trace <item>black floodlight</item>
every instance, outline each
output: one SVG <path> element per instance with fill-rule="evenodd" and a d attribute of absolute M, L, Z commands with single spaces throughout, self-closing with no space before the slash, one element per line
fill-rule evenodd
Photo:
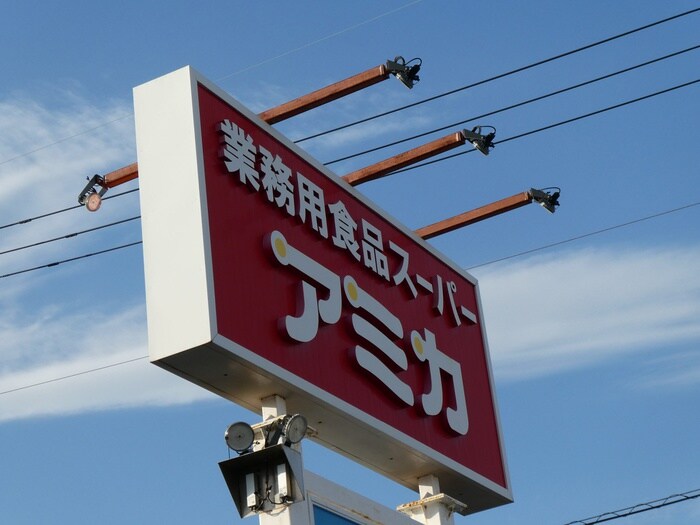
<path fill-rule="evenodd" d="M 462 131 L 462 133 L 465 139 L 472 143 L 473 146 L 484 155 L 488 155 L 491 148 L 495 147 L 493 143 L 496 133 L 496 129 L 491 126 L 475 126 L 471 131 L 466 129 Z M 493 130 L 485 135 L 481 133 L 484 128 Z"/>
<path fill-rule="evenodd" d="M 551 213 L 555 212 L 556 207 L 560 205 L 558 201 L 561 191 L 558 187 L 543 188 L 541 190 L 532 188 L 529 192 L 535 202 L 539 203 L 546 210 Z M 548 190 L 554 190 L 551 194 Z"/>
<path fill-rule="evenodd" d="M 236 422 L 229 426 L 225 433 L 225 440 L 228 447 L 240 454 L 250 451 L 254 441 L 254 432 L 251 426 L 244 422 Z"/>
<path fill-rule="evenodd" d="M 414 58 L 407 62 L 405 60 L 402 56 L 397 56 L 393 61 L 387 60 L 386 65 L 387 71 L 401 81 L 404 85 L 410 89 L 420 80 L 418 73 L 422 64 L 422 60 L 419 58 Z M 413 66 L 409 64 L 414 63 Z"/>

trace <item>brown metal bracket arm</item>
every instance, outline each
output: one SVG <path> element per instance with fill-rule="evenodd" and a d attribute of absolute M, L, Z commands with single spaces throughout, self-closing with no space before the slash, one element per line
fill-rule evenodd
<path fill-rule="evenodd" d="M 538 203 L 550 213 L 554 213 L 555 209 L 559 204 L 560 188 L 535 189 L 531 189 L 483 206 L 415 230 L 416 235 L 426 240 L 457 229 L 513 210 L 534 202 Z M 552 194 L 545 190 L 555 190 Z"/>
<path fill-rule="evenodd" d="M 402 57 L 398 56 L 392 61 L 388 60 L 385 65 L 380 65 L 271 109 L 257 115 L 268 124 L 274 124 L 382 81 L 393 75 L 410 89 L 419 79 L 418 74 L 422 62 L 418 57 L 407 62 Z M 96 211 L 100 206 L 102 197 L 107 189 L 134 179 L 138 177 L 138 166 L 136 162 L 128 166 L 121 168 L 102 177 L 96 175 L 79 195 L 79 204 L 85 204 L 90 211 Z"/>

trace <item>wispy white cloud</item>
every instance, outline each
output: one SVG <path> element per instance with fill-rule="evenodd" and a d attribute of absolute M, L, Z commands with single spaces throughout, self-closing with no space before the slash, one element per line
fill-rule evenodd
<path fill-rule="evenodd" d="M 86 178 L 96 173 L 104 173 L 136 161 L 132 109 L 129 101 L 111 102 L 99 107 L 82 99 L 77 95 L 66 91 L 61 108 L 50 108 L 35 101 L 24 98 L 9 98 L 0 100 L 0 211 L 0 225 L 9 224 L 32 217 L 77 205 L 77 195 L 86 183 Z M 0 252 L 72 233 L 136 214 L 138 209 L 137 199 L 124 198 L 116 205 L 104 206 L 99 214 L 90 214 L 82 210 L 76 210 L 1 230 Z M 66 254 L 77 255 L 83 246 L 92 245 L 92 241 L 80 236 L 66 241 L 48 244 L 41 247 L 2 255 L 0 261 L 0 275 L 38 264 L 51 262 Z"/>
<path fill-rule="evenodd" d="M 700 248 L 694 247 L 655 249 L 603 249 L 572 252 L 554 257 L 538 257 L 478 271 L 492 355 L 498 376 L 513 379 L 524 379 L 592 365 L 633 353 L 644 353 L 654 348 L 666 348 L 700 340 Z M 667 376 L 666 381 L 690 380 L 695 377 L 690 369 L 679 366 L 676 372 Z"/>
<path fill-rule="evenodd" d="M 114 167 L 126 156 L 135 157 L 132 109 L 129 102 L 113 102 L 106 106 L 98 107 L 71 94 L 65 94 L 68 104 L 58 109 L 50 109 L 33 100 L 18 98 L 0 100 L 0 136 L 4 137 L 0 145 L 0 179 L 2 186 L 0 201 L 3 205 L 24 202 L 20 208 L 43 205 L 45 202 L 26 202 L 27 194 L 39 199 L 61 199 L 64 195 L 72 197 L 75 190 L 66 182 L 97 171 Z M 32 191 L 40 188 L 51 191 Z M 75 137 L 69 140 L 62 140 L 68 137 Z"/>
<path fill-rule="evenodd" d="M 145 312 L 140 287 L 123 291 L 123 296 L 100 296 L 100 281 L 106 278 L 125 281 L 121 268 L 110 270 L 109 275 L 84 274 L 77 263 L 67 271 L 42 271 L 4 279 L 0 293 L 0 393 L 0 420 L 67 414 L 132 406 L 163 405 L 186 403 L 211 397 L 207 392 L 157 368 L 145 359 L 83 375 L 75 374 L 147 355 Z M 60 106 L 49 107 L 25 98 L 0 99 L 0 225 L 76 205 L 78 192 L 84 187 L 86 177 L 118 168 L 136 161 L 132 111 L 130 101 L 115 101 L 97 107 L 71 92 L 65 92 Z M 80 209 L 1 230 L 0 251 L 79 231 L 138 214 L 138 198 L 108 201 L 96 215 Z M 140 234 L 137 220 L 128 232 L 112 229 L 0 256 L 0 275 L 119 244 L 127 234 L 138 240 Z M 73 376 L 69 379 L 53 382 L 57 378 Z"/>
<path fill-rule="evenodd" d="M 653 389 L 663 387 L 674 387 L 681 388 L 693 386 L 700 386 L 700 344 L 697 344 L 691 351 L 679 351 L 654 359 L 648 361 L 644 364 L 648 371 L 637 383 L 640 387 Z"/>
<path fill-rule="evenodd" d="M 117 312 L 101 313 L 92 311 L 66 315 L 56 308 L 50 308 L 33 316 L 26 316 L 23 320 L 17 316 L 0 324 L 0 421 L 46 416 L 54 416 L 140 406 L 158 406 L 175 405 L 213 398 L 213 395 L 178 378 L 141 358 L 147 355 L 145 316 L 143 306 L 123 309 Z M 80 374 L 90 370 L 97 370 L 86 374 Z M 111 368 L 116 363 L 125 363 Z"/>
<path fill-rule="evenodd" d="M 637 352 L 653 359 L 650 349 L 700 341 L 700 246 L 651 250 L 638 248 L 589 250 L 503 263 L 474 272 L 479 276 L 491 349 L 498 377 L 524 379 L 588 366 Z M 128 305 L 97 303 L 67 309 L 63 303 L 30 304 L 22 294 L 47 283 L 42 278 L 6 280 L 0 290 L 0 393 L 147 355 L 145 320 L 141 295 L 132 293 Z M 84 179 L 81 174 L 113 169 L 135 160 L 131 118 L 89 134 L 0 165 L 0 223 L 73 204 Z M 211 398 L 211 394 L 149 364 L 145 359 L 0 396 L 0 420 L 67 414 L 124 407 L 186 403 Z M 27 100 L 0 101 L 0 136 L 7 137 L 0 145 L 0 161 L 13 155 L 115 119 L 131 111 L 126 102 L 101 109 L 73 98 L 68 109 L 52 110 Z M 116 201 L 95 214 L 74 213 L 3 232 L 0 249 L 105 222 L 133 212 Z M 689 385 L 700 380 L 699 354 L 678 348 L 657 363 L 664 373 L 654 374 L 653 385 Z M 10 258 L 1 259 L 3 269 L 28 262 L 29 254 Z M 75 244 L 58 243 L 51 255 L 77 250 Z M 361 140 L 360 131 L 347 130 L 346 139 Z M 375 126 L 377 134 L 392 123 Z"/>

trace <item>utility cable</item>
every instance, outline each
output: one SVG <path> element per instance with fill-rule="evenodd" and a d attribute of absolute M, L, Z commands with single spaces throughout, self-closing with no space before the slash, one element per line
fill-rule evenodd
<path fill-rule="evenodd" d="M 580 239 L 627 226 L 683 210 L 700 205 L 700 201 L 685 206 L 669 210 L 596 231 L 554 243 L 499 259 L 479 264 L 465 269 L 469 270 L 527 254 Z M 61 377 L 0 392 L 0 396 L 11 393 L 78 376 L 112 367 L 118 366 L 138 360 L 147 358 L 147 356 L 143 356 L 138 358 L 128 360 L 101 367 L 80 372 Z M 142 242 L 138 242 L 98 253 L 104 253 L 136 244 Z M 582 522 L 574 522 L 566 525 L 574 525 Z M 49 265 L 39 267 L 40 269 Z M 69 260 L 76 260 L 77 258 Z M 97 254 L 91 254 L 90 256 Z"/>
<path fill-rule="evenodd" d="M 567 124 L 571 123 L 629 105 L 667 93 L 699 83 L 700 79 L 697 79 L 649 94 L 582 115 L 568 119 L 523 133 L 516 135 L 494 142 L 494 146 L 518 139 Z M 477 150 L 471 149 L 460 152 L 417 164 L 391 172 L 391 175 L 400 173 L 423 167 L 467 154 Z"/>
<path fill-rule="evenodd" d="M 533 103 L 589 85 L 665 60 L 669 59 L 700 48 L 700 44 L 676 52 L 629 67 L 586 81 L 579 83 L 536 97 L 476 116 L 402 139 L 343 157 L 325 163 L 325 165 L 330 165 L 403 143 L 435 133 L 456 127 L 473 121 L 491 116 Z"/>
<path fill-rule="evenodd" d="M 72 139 L 78 137 L 127 118 L 133 117 L 133 113 L 128 114 L 103 123 L 88 129 L 83 130 L 72 135 L 60 138 L 53 142 L 40 146 L 36 148 L 0 161 L 0 165 L 2 165 L 27 156 L 50 147 Z"/>
<path fill-rule="evenodd" d="M 369 117 L 293 141 L 299 143 L 344 129 L 407 109 L 462 91 L 500 79 L 598 46 L 694 13 L 700 11 L 700 8 L 696 8 L 607 38 L 554 56 L 462 87 L 397 108 Z M 416 0 L 396 9 L 345 29 L 323 38 L 241 70 L 220 78 L 216 81 L 224 80 L 229 77 L 259 66 L 328 39 L 365 24 L 371 22 L 417 3 L 422 0 Z M 132 113 L 100 125 L 53 142 L 13 157 L 0 161 L 0 165 L 4 164 L 65 141 L 134 115 Z"/>
<path fill-rule="evenodd" d="M 0 392 L 0 395 L 4 395 L 32 388 L 72 378 L 123 365 L 148 358 L 148 356 L 143 356 L 134 358 L 106 365 L 99 367 L 86 370 L 63 376 L 35 383 L 3 391 Z"/>
<path fill-rule="evenodd" d="M 558 94 L 588 84 L 664 59 L 699 48 L 700 44 L 678 52 L 601 77 L 516 104 L 456 123 L 407 138 L 325 163 L 326 166 L 335 163 L 417 138 L 461 124 L 498 113 Z M 697 83 L 700 79 L 696 80 L 628 101 L 541 128 L 495 142 L 494 145 L 503 143 L 543 131 L 615 109 Z M 82 204 L 69 207 L 0 226 L 0 230 L 72 210 L 83 207 Z M 398 170 L 392 173 L 399 173 L 425 166 L 472 152 L 473 150 L 468 150 L 424 162 Z M 139 187 L 124 192 L 104 197 L 103 201 L 138 191 Z"/>
<path fill-rule="evenodd" d="M 700 44 L 689 48 L 606 75 L 509 106 L 455 123 L 428 131 L 420 134 L 328 162 L 324 165 L 328 165 L 359 156 L 421 137 L 481 118 L 512 109 L 612 77 L 668 58 L 700 48 Z M 498 141 L 494 142 L 494 145 L 503 143 L 543 131 L 615 109 L 697 83 L 700 79 L 696 80 L 615 105 L 583 115 Z M 83 207 L 82 205 L 77 205 L 0 226 L 0 230 L 75 209 Z M 400 173 L 435 163 L 468 153 L 472 153 L 472 149 L 436 159 L 398 170 L 392 173 Z M 103 201 L 138 191 L 139 187 L 124 192 L 104 197 Z"/>
<path fill-rule="evenodd" d="M 307 48 L 343 34 L 350 31 L 396 13 L 423 1 L 424 0 L 414 0 L 404 5 L 348 27 L 326 36 L 293 49 L 271 58 L 269 58 L 240 70 L 218 78 L 214 81 L 218 82 L 274 61 Z M 0 166 L 18 159 L 32 154 L 47 148 L 107 126 L 124 119 L 134 117 L 133 111 L 128 114 L 123 116 L 93 127 L 59 139 L 53 142 L 38 147 L 34 149 L 0 161 Z"/>
<path fill-rule="evenodd" d="M 579 116 L 510 137 L 497 142 L 495 144 L 504 143 L 567 124 L 641 101 L 685 87 L 695 84 L 700 82 L 700 78 L 695 80 L 688 82 L 647 95 Z M 142 243 L 142 241 L 137 242 L 113 248 L 99 252 L 92 253 L 61 261 L 26 269 L 4 275 L 0 275 L 0 279 L 36 270 L 56 266 L 63 263 L 86 258 L 117 250 Z M 392 174 L 396 174 L 450 159 L 476 150 L 470 149 L 462 152 L 422 163 L 392 172 Z"/>
<path fill-rule="evenodd" d="M 280 54 L 224 76 L 217 79 L 217 82 L 248 71 L 302 50 L 343 34 L 350 31 L 378 20 L 387 16 L 391 15 L 421 2 L 423 0 L 413 0 L 413 1 L 387 12 L 383 13 L 372 18 L 345 28 L 321 38 Z"/>
<path fill-rule="evenodd" d="M 465 269 L 469 270 L 496 263 L 553 247 L 610 231 L 621 228 L 681 211 L 697 206 L 700 206 L 700 202 L 695 202 L 690 204 L 643 217 L 567 239 L 494 260 L 488 261 Z M 141 240 L 136 242 L 89 254 L 64 260 L 19 271 L 4 275 L 0 275 L 0 279 L 44 268 L 56 266 L 62 263 L 69 262 L 107 253 L 139 244 L 143 244 Z"/>
<path fill-rule="evenodd" d="M 32 217 L 0 226 L 0 230 L 19 225 L 26 224 L 35 220 L 44 218 L 80 208 L 84 208 L 84 205 L 79 204 L 77 205 L 57 210 Z M 134 189 L 128 190 L 123 192 L 103 197 L 102 200 L 106 200 L 119 197 L 139 191 L 139 187 Z"/>
<path fill-rule="evenodd" d="M 657 213 L 601 229 L 538 247 L 514 254 L 482 263 L 466 268 L 468 270 L 474 269 L 519 257 L 568 243 L 604 233 L 632 225 L 688 209 L 696 206 L 700 206 L 700 202 L 695 202 L 690 204 Z"/>
<path fill-rule="evenodd" d="M 341 130 L 401 111 L 457 93 L 475 87 L 489 83 L 533 68 L 595 47 L 665 23 L 700 11 L 700 7 L 621 33 L 575 49 L 547 58 L 474 83 L 470 84 L 412 103 L 343 125 L 296 140 L 295 143 L 299 143 Z"/>
<path fill-rule="evenodd" d="M 140 240 L 135 242 L 130 243 L 91 253 L 86 254 L 38 266 L 17 271 L 2 275 L 0 275 L 0 279 L 34 271 L 40 269 L 54 267 L 64 263 L 85 259 L 130 247 L 142 244 L 143 240 Z"/>
<path fill-rule="evenodd" d="M 140 218 L 142 216 L 138 215 L 133 217 L 117 221 L 103 225 L 65 235 L 61 236 L 14 248 L 3 251 L 0 251 L 0 255 L 11 253 L 38 246 L 61 240 L 77 237 L 79 235 L 111 227 L 129 222 Z"/>
<path fill-rule="evenodd" d="M 591 525 L 606 522 L 636 514 L 661 508 L 700 497 L 700 488 L 680 494 L 676 494 L 660 499 L 635 505 L 630 507 L 614 511 L 608 512 L 589 518 L 570 522 L 564 525 Z"/>

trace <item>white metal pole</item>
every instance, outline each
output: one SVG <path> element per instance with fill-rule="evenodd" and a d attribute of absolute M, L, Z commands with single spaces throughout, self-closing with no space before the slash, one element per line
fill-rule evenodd
<path fill-rule="evenodd" d="M 260 525 L 311 525 L 312 522 L 308 505 L 302 502 L 267 513 L 262 513 L 258 515 Z M 287 410 L 285 399 L 277 395 L 273 395 L 266 398 L 262 399 L 262 415 L 263 421 L 281 416 L 286 414 Z M 301 454 L 301 442 L 293 445 Z"/>

